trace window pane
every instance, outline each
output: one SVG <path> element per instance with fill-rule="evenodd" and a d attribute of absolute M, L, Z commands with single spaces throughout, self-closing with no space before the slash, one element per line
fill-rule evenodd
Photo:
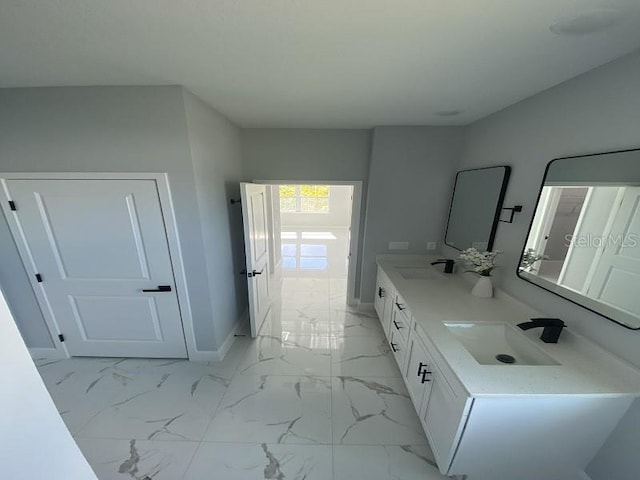
<path fill-rule="evenodd" d="M 311 197 L 315 198 L 320 197 L 328 197 L 329 193 L 329 185 L 300 185 L 300 197 Z"/>
<path fill-rule="evenodd" d="M 296 210 L 296 198 L 294 197 L 285 197 L 280 199 L 280 210 L 283 212 L 295 212 Z"/>
<path fill-rule="evenodd" d="M 315 198 L 309 198 L 303 197 L 300 199 L 301 211 L 304 212 L 317 212 L 317 199 Z"/>
<path fill-rule="evenodd" d="M 316 186 L 317 196 L 322 197 L 328 197 L 329 195 L 329 186 L 327 185 L 318 185 Z"/>
<path fill-rule="evenodd" d="M 279 193 L 280 197 L 291 197 L 295 196 L 295 186 L 293 185 L 280 185 L 279 188 Z"/>

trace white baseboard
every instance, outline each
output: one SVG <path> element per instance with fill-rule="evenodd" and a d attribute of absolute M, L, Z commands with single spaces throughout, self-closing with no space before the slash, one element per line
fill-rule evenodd
<path fill-rule="evenodd" d="M 236 323 L 234 327 L 220 347 L 214 351 L 197 351 L 189 357 L 189 361 L 200 362 L 211 362 L 222 361 L 234 342 L 236 337 L 235 336 L 245 325 L 248 320 L 248 310 L 245 310 Z M 28 348 L 32 359 L 64 359 L 68 358 L 62 349 L 50 348 Z"/>
<path fill-rule="evenodd" d="M 33 360 L 34 359 L 63 359 L 68 358 L 61 349 L 51 348 L 28 348 L 29 352 Z"/>
<path fill-rule="evenodd" d="M 236 323 L 234 327 L 220 347 L 216 350 L 212 351 L 204 351 L 198 350 L 189 357 L 189 361 L 198 362 L 215 362 L 222 361 L 232 346 L 236 338 L 235 336 L 241 328 L 243 328 L 248 320 L 248 310 L 245 310 Z"/>

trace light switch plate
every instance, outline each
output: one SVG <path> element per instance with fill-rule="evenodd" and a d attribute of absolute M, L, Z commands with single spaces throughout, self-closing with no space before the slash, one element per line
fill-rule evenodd
<path fill-rule="evenodd" d="M 427 242 L 426 245 L 426 249 L 429 250 L 436 250 L 437 246 L 437 243 L 435 242 Z"/>
<path fill-rule="evenodd" d="M 391 250 L 408 250 L 409 246 L 409 242 L 405 241 L 390 241 L 389 244 L 388 249 Z"/>

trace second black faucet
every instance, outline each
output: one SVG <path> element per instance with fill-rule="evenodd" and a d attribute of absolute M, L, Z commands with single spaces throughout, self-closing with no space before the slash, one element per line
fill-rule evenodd
<path fill-rule="evenodd" d="M 454 264 L 455 264 L 454 260 L 450 259 L 438 259 L 438 260 L 431 263 L 431 265 L 445 264 L 444 273 L 448 273 L 449 274 L 453 273 Z"/>
<path fill-rule="evenodd" d="M 557 343 L 563 328 L 565 328 L 565 323 L 561 319 L 555 318 L 533 318 L 528 322 L 524 322 L 517 325 L 523 330 L 529 330 L 527 329 L 542 327 L 543 331 L 540 338 L 544 343 Z"/>

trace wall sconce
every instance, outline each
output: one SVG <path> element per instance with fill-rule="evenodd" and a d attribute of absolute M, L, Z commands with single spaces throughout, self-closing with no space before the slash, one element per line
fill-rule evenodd
<path fill-rule="evenodd" d="M 501 219 L 498 221 L 505 223 L 513 223 L 515 213 L 519 213 L 523 211 L 523 206 L 521 205 L 516 205 L 513 207 L 503 207 L 502 210 L 508 210 L 511 212 L 508 220 L 505 220 Z"/>

